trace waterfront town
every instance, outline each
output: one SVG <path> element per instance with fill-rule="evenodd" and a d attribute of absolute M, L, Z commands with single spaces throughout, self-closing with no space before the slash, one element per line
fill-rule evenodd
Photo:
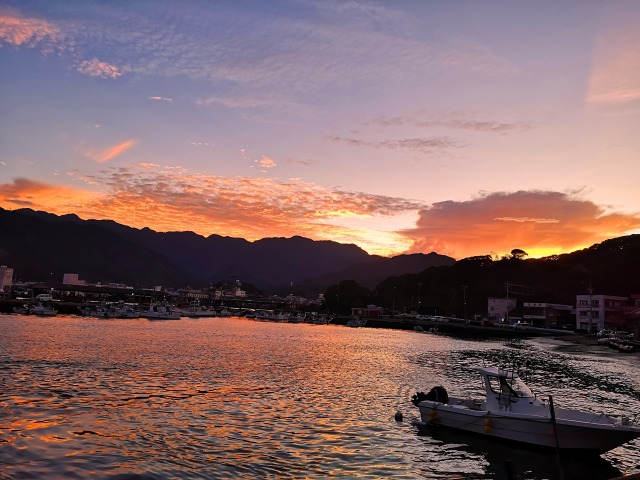
<path fill-rule="evenodd" d="M 347 305 L 331 310 L 327 307 L 323 293 L 312 299 L 293 295 L 247 295 L 239 280 L 203 289 L 176 288 L 170 289 L 159 286 L 152 288 L 136 288 L 123 284 L 89 284 L 74 273 L 64 274 L 61 282 L 49 281 L 14 282 L 14 268 L 2 265 L 0 269 L 0 311 L 40 315 L 77 314 L 104 317 L 125 317 L 169 318 L 216 316 L 251 316 L 280 321 L 301 321 L 349 323 L 353 326 L 366 324 L 399 328 L 415 327 L 425 322 L 482 327 L 507 327 L 521 331 L 551 330 L 589 334 L 604 333 L 622 335 L 629 339 L 640 336 L 640 294 L 633 294 L 628 297 L 603 294 L 576 294 L 575 305 L 555 304 L 532 300 L 524 301 L 508 294 L 501 298 L 487 298 L 486 312 L 471 312 L 468 318 L 450 317 L 403 308 L 399 305 L 355 307 Z"/>

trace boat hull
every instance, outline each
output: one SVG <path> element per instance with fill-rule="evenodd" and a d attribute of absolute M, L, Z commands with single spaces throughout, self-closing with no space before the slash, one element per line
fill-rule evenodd
<path fill-rule="evenodd" d="M 555 428 L 549 416 L 535 416 L 506 412 L 493 412 L 482 410 L 476 410 L 454 405 L 446 405 L 438 402 L 424 401 L 419 404 L 422 421 L 428 425 L 440 426 L 479 435 L 531 445 L 542 448 L 554 449 L 557 447 L 564 451 L 580 451 L 601 454 L 640 436 L 640 431 L 638 427 L 569 420 L 560 418 L 556 420 Z"/>

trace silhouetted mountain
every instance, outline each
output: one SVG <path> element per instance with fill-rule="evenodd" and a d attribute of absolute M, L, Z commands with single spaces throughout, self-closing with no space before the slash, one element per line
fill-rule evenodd
<path fill-rule="evenodd" d="M 360 285 L 371 289 L 388 277 L 421 272 L 427 268 L 441 266 L 449 266 L 455 264 L 455 259 L 432 252 L 428 254 L 422 254 L 400 255 L 389 258 L 378 256 L 371 256 L 362 262 L 348 266 L 341 270 L 313 278 L 304 278 L 300 283 L 305 290 L 325 287 L 347 279 L 356 281 Z"/>
<path fill-rule="evenodd" d="M 83 222 L 75 216 L 60 217 L 27 209 L 12 211 L 0 209 L 0 263 L 13 267 L 16 278 L 22 280 L 61 281 L 63 273 L 80 273 L 82 277 L 95 281 L 112 282 L 124 282 L 134 285 L 178 284 L 185 285 L 196 283 L 196 279 L 161 255 L 91 223 Z"/>
<path fill-rule="evenodd" d="M 242 239 L 214 235 L 204 237 L 191 232 L 156 232 L 148 228 L 136 229 L 107 220 L 83 220 L 75 215 L 60 216 L 26 209 L 11 211 L 0 209 L 0 263 L 12 266 L 18 279 L 60 281 L 63 273 L 77 273 L 86 281 L 119 282 L 144 286 L 163 285 L 196 287 L 224 281 L 232 282 L 237 279 L 257 286 L 265 290 L 290 291 L 293 284 L 297 293 L 318 293 L 327 287 L 323 282 L 350 276 L 366 285 L 373 285 L 388 276 L 419 271 L 430 265 L 453 263 L 453 259 L 435 254 L 425 255 L 407 255 L 391 258 L 373 256 L 356 246 L 327 241 L 315 241 L 301 237 L 283 238 L 267 238 L 253 242 Z M 305 284 L 309 289 L 300 289 Z"/>

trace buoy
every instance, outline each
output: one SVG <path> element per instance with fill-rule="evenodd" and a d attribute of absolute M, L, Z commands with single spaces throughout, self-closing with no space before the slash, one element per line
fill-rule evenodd
<path fill-rule="evenodd" d="M 435 423 L 436 422 L 438 418 L 436 409 L 434 408 L 432 408 L 429 413 L 428 420 L 428 422 L 433 423 Z"/>
<path fill-rule="evenodd" d="M 491 422 L 489 418 L 486 418 L 484 422 L 484 429 L 485 433 L 490 433 L 491 429 Z"/>
<path fill-rule="evenodd" d="M 403 416 L 401 411 L 397 411 L 395 414 L 395 417 L 394 417 L 397 422 L 399 422 L 403 421 Z"/>

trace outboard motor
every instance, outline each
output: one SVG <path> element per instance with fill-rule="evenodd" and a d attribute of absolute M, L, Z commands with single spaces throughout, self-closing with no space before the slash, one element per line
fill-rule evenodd
<path fill-rule="evenodd" d="M 449 398 L 446 389 L 442 386 L 436 386 L 431 389 L 427 395 L 423 392 L 418 392 L 412 396 L 412 400 L 411 400 L 414 405 L 418 406 L 421 401 L 427 400 L 434 401 L 445 404 L 448 403 Z"/>

